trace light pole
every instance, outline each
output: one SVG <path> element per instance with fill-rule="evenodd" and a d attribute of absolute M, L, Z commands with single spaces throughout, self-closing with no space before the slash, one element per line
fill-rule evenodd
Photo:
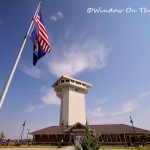
<path fill-rule="evenodd" d="M 28 136 L 30 128 L 29 130 L 28 128 L 27 136 L 26 141 L 27 139 L 27 143 L 29 146 Z"/>
<path fill-rule="evenodd" d="M 28 136 L 30 128 L 29 130 L 28 128 L 27 137 L 26 139 L 28 140 Z"/>

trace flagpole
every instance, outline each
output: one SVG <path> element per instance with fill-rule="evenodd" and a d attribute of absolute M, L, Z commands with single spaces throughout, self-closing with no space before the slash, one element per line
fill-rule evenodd
<path fill-rule="evenodd" d="M 133 134 L 134 138 L 134 145 L 135 147 L 136 140 L 136 136 L 135 129 L 133 123 L 133 121 L 130 115 L 130 121 L 132 125 L 134 136 Z"/>
<path fill-rule="evenodd" d="M 23 134 L 26 121 L 25 119 L 25 121 L 22 126 L 23 126 L 22 132 L 21 135 L 21 145 L 22 143 L 22 138 Z"/>
<path fill-rule="evenodd" d="M 33 18 L 27 32 L 25 36 L 22 44 L 17 56 L 13 66 L 7 80 L 2 92 L 0 99 L 0 108 L 1 108 L 3 103 L 9 87 L 14 74 L 20 58 L 26 42 L 29 35 L 29 34 L 34 22 L 34 20 L 40 8 L 41 1 L 40 1 L 37 8 Z"/>
<path fill-rule="evenodd" d="M 135 129 L 133 123 L 133 121 L 130 115 L 130 121 L 132 125 L 134 134 L 134 138 L 135 136 Z"/>

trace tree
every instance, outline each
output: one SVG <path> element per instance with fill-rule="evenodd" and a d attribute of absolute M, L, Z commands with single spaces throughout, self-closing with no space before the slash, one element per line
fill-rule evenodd
<path fill-rule="evenodd" d="M 83 149 L 84 150 L 98 150 L 99 148 L 99 137 L 97 133 L 96 135 L 96 132 L 92 130 L 91 130 L 88 128 L 86 128 L 86 129 L 81 142 L 81 146 Z"/>
<path fill-rule="evenodd" d="M 3 140 L 5 137 L 3 130 L 0 134 L 0 140 Z"/>

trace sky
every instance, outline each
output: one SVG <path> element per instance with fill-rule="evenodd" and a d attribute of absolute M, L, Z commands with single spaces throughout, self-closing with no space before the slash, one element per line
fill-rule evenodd
<path fill-rule="evenodd" d="M 86 116 L 89 124 L 124 124 L 131 125 L 130 120 L 131 115 L 134 126 L 145 129 L 150 130 L 150 64 L 150 3 L 146 0 L 75 0 L 42 0 L 41 9 L 45 26 L 48 34 L 52 49 L 50 53 L 46 55 L 38 61 L 36 66 L 32 65 L 33 46 L 31 42 L 28 38 L 13 78 L 1 109 L 0 110 L 0 132 L 3 131 L 6 138 L 19 139 L 21 133 L 24 121 L 26 120 L 26 125 L 24 131 L 23 138 L 26 138 L 28 129 L 31 132 L 50 126 L 59 124 L 60 101 L 56 96 L 54 91 L 51 85 L 63 74 L 94 85 L 89 90 L 85 97 L 86 107 Z M 38 4 L 39 0 L 15 0 L 11 2 L 10 0 L 0 0 L 0 94 L 5 84 L 18 52 L 22 44 L 25 35 L 28 29 Z"/>

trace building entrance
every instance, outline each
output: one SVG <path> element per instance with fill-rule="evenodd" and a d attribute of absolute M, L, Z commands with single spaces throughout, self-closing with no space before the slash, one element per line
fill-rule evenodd
<path fill-rule="evenodd" d="M 82 141 L 82 136 L 75 136 L 75 141 L 76 143 L 80 143 L 81 139 Z"/>

